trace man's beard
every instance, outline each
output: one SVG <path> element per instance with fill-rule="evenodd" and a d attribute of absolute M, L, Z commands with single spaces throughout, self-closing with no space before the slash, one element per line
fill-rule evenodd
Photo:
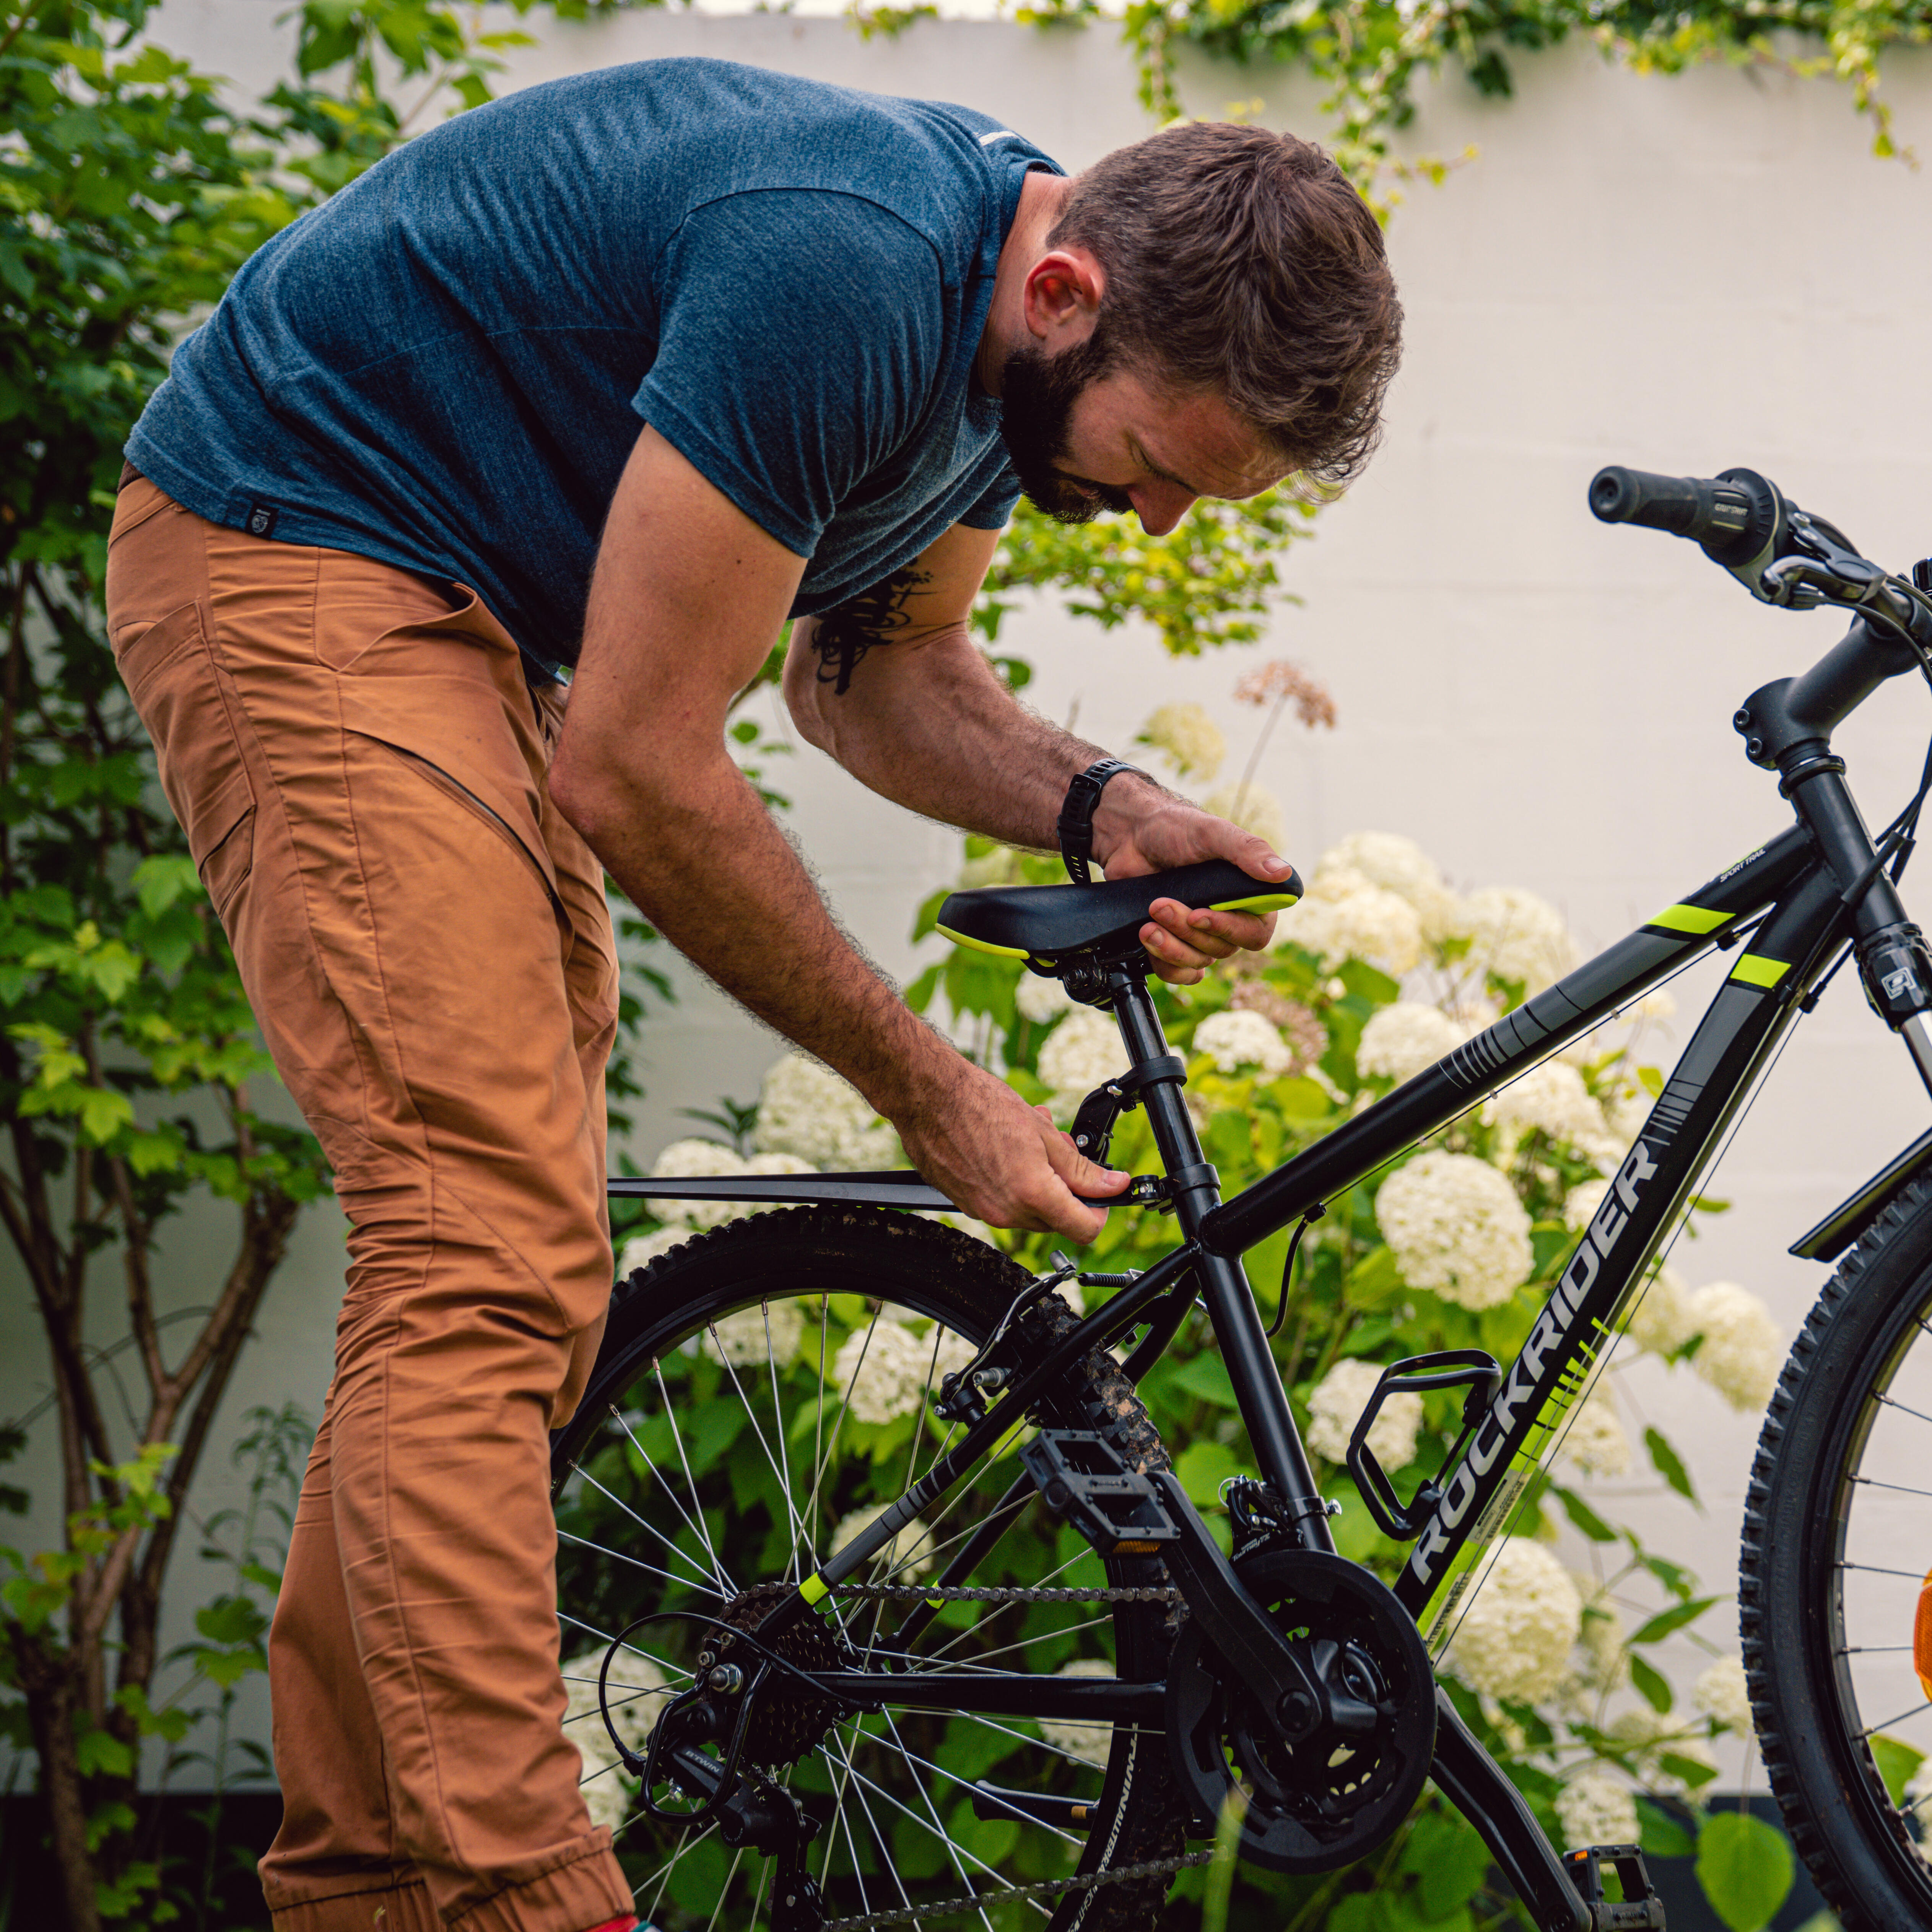
<path fill-rule="evenodd" d="M 1010 352 L 1002 368 L 1001 432 L 1011 462 L 1025 496 L 1042 513 L 1064 524 L 1084 524 L 1106 509 L 1125 514 L 1134 507 L 1126 491 L 1094 483 L 1076 484 L 1060 466 L 1066 457 L 1069 424 L 1074 406 L 1085 388 L 1108 371 L 1114 358 L 1097 327 L 1085 341 L 1051 357 L 1032 345 Z"/>

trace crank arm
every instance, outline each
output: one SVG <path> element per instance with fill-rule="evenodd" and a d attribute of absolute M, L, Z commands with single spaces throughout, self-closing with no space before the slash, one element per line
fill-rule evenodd
<path fill-rule="evenodd" d="M 1522 1795 L 1465 1725 L 1448 1693 L 1438 1687 L 1435 1754 L 1431 1773 L 1434 1782 L 1476 1830 L 1535 1922 L 1539 1932 L 1589 1932 L 1600 1921 L 1582 1900 Z"/>
<path fill-rule="evenodd" d="M 1274 1724 L 1292 1743 L 1309 1734 L 1328 1714 L 1332 1700 L 1326 1688 L 1310 1676 L 1260 1606 L 1250 1596 L 1180 1485 L 1169 1471 L 1149 1471 L 1148 1479 L 1155 1485 L 1179 1538 L 1162 1546 L 1163 1558 L 1204 1634 L 1250 1692 L 1260 1699 Z"/>

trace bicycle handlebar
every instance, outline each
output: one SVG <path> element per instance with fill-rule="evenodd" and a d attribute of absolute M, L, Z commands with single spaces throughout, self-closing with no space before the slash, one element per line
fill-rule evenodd
<path fill-rule="evenodd" d="M 1760 558 L 1779 533 L 1785 506 L 1775 488 L 1753 471 L 1732 469 L 1714 479 L 1669 476 L 1611 465 L 1599 471 L 1589 487 L 1589 506 L 1599 520 L 1659 530 L 1696 542 L 1714 560 L 1733 569 Z"/>

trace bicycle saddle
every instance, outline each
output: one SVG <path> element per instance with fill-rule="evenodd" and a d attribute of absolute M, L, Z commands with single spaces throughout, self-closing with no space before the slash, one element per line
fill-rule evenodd
<path fill-rule="evenodd" d="M 940 905 L 937 930 L 960 944 L 992 954 L 1023 958 L 1037 970 L 1054 970 L 1072 956 L 1124 950 L 1135 944 L 1154 901 L 1175 898 L 1190 909 L 1276 910 L 1294 904 L 1304 890 L 1298 874 L 1279 881 L 1255 879 L 1227 860 L 1216 860 L 1097 884 L 996 887 L 952 893 Z"/>

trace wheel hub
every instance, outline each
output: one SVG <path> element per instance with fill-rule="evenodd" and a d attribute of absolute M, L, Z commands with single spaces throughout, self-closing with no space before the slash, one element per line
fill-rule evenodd
<path fill-rule="evenodd" d="M 791 1764 L 816 1748 L 838 1716 L 839 1706 L 830 1699 L 814 1696 L 794 1678 L 772 1670 L 754 1696 L 743 1752 L 748 1761 L 771 1771 Z M 807 1672 L 836 1670 L 842 1662 L 835 1638 L 818 1618 L 800 1618 L 770 1646 L 789 1663 Z M 796 1586 L 780 1582 L 757 1584 L 740 1592 L 720 1613 L 720 1621 L 735 1630 L 754 1631 L 778 1604 L 796 1594 Z M 735 1666 L 748 1685 L 762 1660 L 756 1649 L 725 1634 L 714 1633 L 704 1645 L 713 1670 Z M 728 1738 L 738 1720 L 741 1694 L 714 1698 L 722 1736 Z"/>

